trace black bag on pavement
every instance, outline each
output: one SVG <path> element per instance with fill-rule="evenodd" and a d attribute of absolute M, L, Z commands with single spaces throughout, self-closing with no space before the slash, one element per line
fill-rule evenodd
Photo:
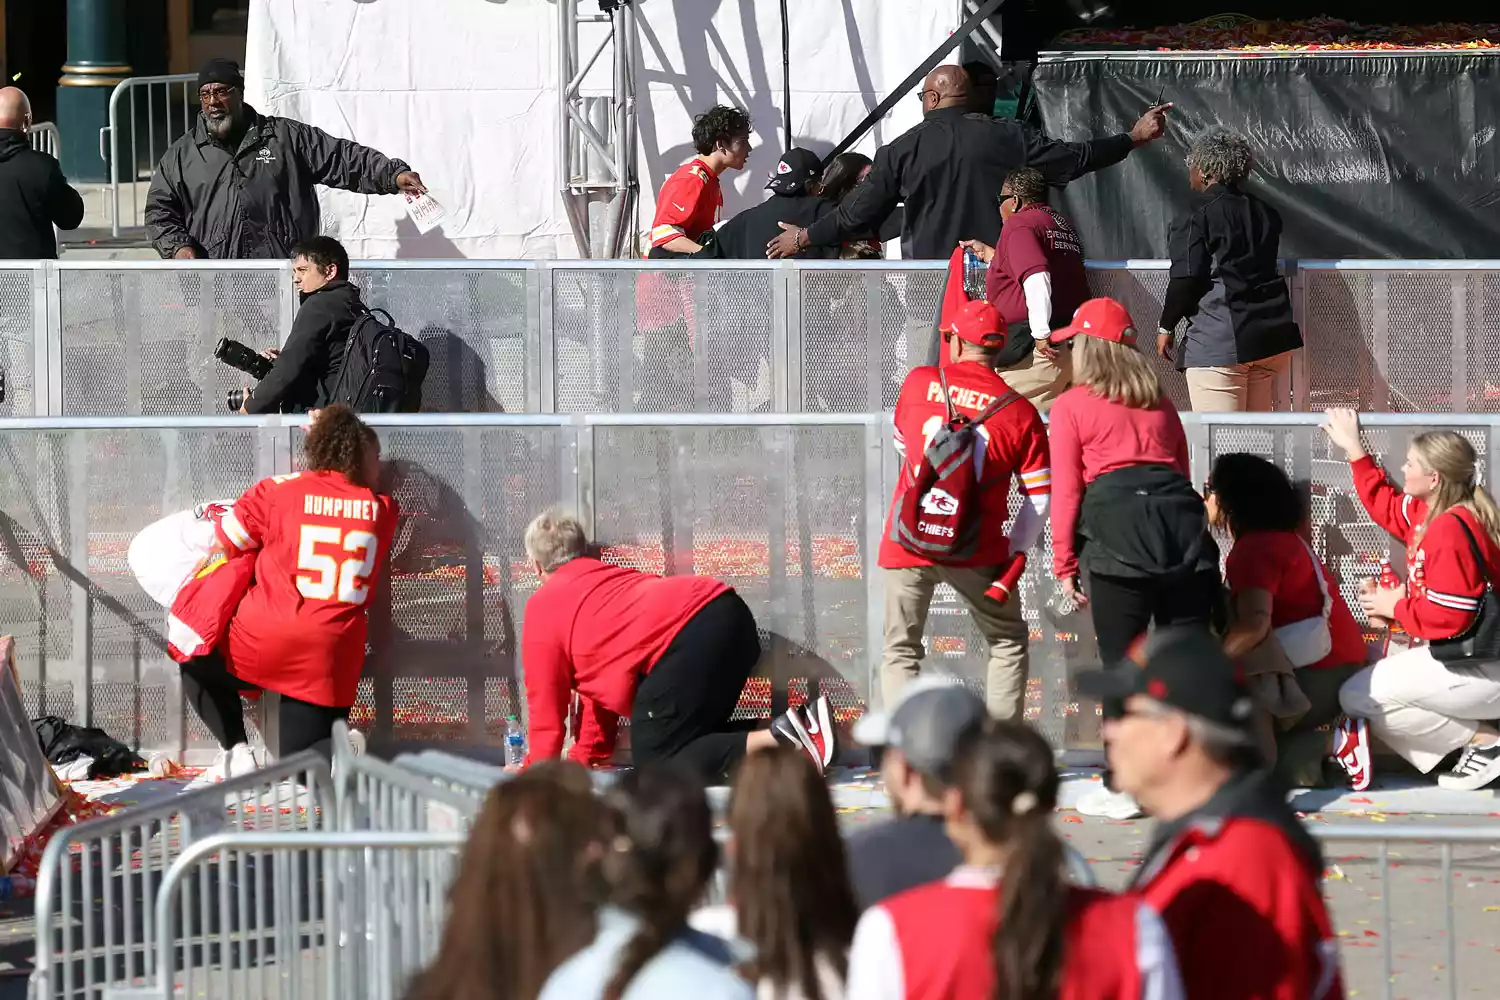
<path fill-rule="evenodd" d="M 89 769 L 89 779 L 102 779 L 145 770 L 149 765 L 135 751 L 98 728 L 74 726 L 58 716 L 46 716 L 32 721 L 42 752 L 50 764 L 57 766 L 63 765 L 83 756 L 93 757 L 93 762 Z"/>
<path fill-rule="evenodd" d="M 1500 661 L 1500 603 L 1488 574 L 1483 554 L 1469 526 L 1462 517 L 1454 514 L 1464 531 L 1485 581 L 1485 588 L 1475 620 L 1467 631 L 1449 639 L 1430 642 L 1430 652 L 1435 660 L 1445 663 L 1483 663 Z"/>
<path fill-rule="evenodd" d="M 342 364 L 329 403 L 344 403 L 357 413 L 384 413 L 417 412 L 421 405 L 421 387 L 429 366 L 429 352 L 423 344 L 397 327 L 389 313 L 382 309 L 367 310 L 355 320 L 346 341 Z"/>

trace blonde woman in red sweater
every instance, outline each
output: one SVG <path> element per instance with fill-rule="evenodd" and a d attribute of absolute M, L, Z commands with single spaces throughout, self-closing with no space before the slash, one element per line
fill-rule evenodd
<path fill-rule="evenodd" d="M 1052 333 L 1051 343 L 1073 350 L 1074 385 L 1055 401 L 1050 415 L 1053 491 L 1051 514 L 1054 573 L 1062 589 L 1080 606 L 1091 607 L 1101 660 L 1108 669 L 1122 663 L 1131 644 L 1154 623 L 1159 626 L 1209 623 L 1220 591 L 1217 547 L 1208 533 L 1205 504 L 1190 482 L 1188 445 L 1177 410 L 1163 392 L 1150 362 L 1136 349 L 1137 331 L 1126 308 L 1114 299 L 1097 298 L 1080 305 L 1070 325 Z M 1131 797 L 1106 786 L 1082 797 L 1077 808 L 1085 814 L 1126 820 L 1141 813 Z M 1119 715 L 1122 705 L 1105 703 L 1105 716 Z M 1087 569 L 1087 590 L 1080 578 Z"/>

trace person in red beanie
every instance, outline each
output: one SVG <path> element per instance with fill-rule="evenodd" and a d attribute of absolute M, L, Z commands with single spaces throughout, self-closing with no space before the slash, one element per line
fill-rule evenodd
<path fill-rule="evenodd" d="M 878 555 L 885 578 L 885 639 L 881 678 L 884 704 L 895 704 L 904 686 L 920 674 L 925 625 L 934 589 L 946 582 L 962 596 L 989 648 L 987 703 L 992 715 L 1020 719 L 1028 670 L 1028 630 L 1022 618 L 1019 600 L 1007 594 L 1024 562 L 1013 558 L 1029 550 L 1044 529 L 1051 486 L 1047 435 L 1036 407 L 1014 392 L 994 370 L 994 358 L 1007 336 L 996 309 L 985 301 L 973 301 L 962 307 L 942 334 L 951 362 L 940 371 L 935 365 L 915 368 L 905 379 L 895 407 L 894 440 L 903 462 Z M 898 541 L 899 513 L 904 495 L 913 482 L 930 441 L 957 414 L 974 420 L 988 411 L 974 449 L 980 509 L 978 544 L 965 558 L 941 562 L 910 550 Z M 1007 536 L 1008 500 L 1013 477 L 1026 498 Z"/>

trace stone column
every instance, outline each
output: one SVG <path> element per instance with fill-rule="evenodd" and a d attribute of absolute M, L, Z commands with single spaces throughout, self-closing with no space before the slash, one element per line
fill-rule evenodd
<path fill-rule="evenodd" d="M 100 129 L 108 125 L 108 103 L 115 86 L 132 73 L 127 61 L 126 0 L 67 0 L 67 61 L 62 70 L 57 97 L 57 118 L 61 141 L 60 159 L 65 172 L 75 183 L 108 181 L 107 165 L 100 155 Z M 122 176 L 131 175 L 128 166 Z"/>

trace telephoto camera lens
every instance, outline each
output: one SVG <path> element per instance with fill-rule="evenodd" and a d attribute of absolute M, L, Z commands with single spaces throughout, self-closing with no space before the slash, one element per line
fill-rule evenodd
<path fill-rule="evenodd" d="M 246 398 L 246 390 L 242 388 L 233 388 L 228 391 L 226 400 L 228 408 L 232 413 L 237 413 L 243 408 Z"/>
<path fill-rule="evenodd" d="M 214 351 L 215 358 L 236 369 L 250 375 L 258 381 L 264 378 L 274 365 L 272 361 L 242 343 L 226 337 L 219 340 Z"/>

